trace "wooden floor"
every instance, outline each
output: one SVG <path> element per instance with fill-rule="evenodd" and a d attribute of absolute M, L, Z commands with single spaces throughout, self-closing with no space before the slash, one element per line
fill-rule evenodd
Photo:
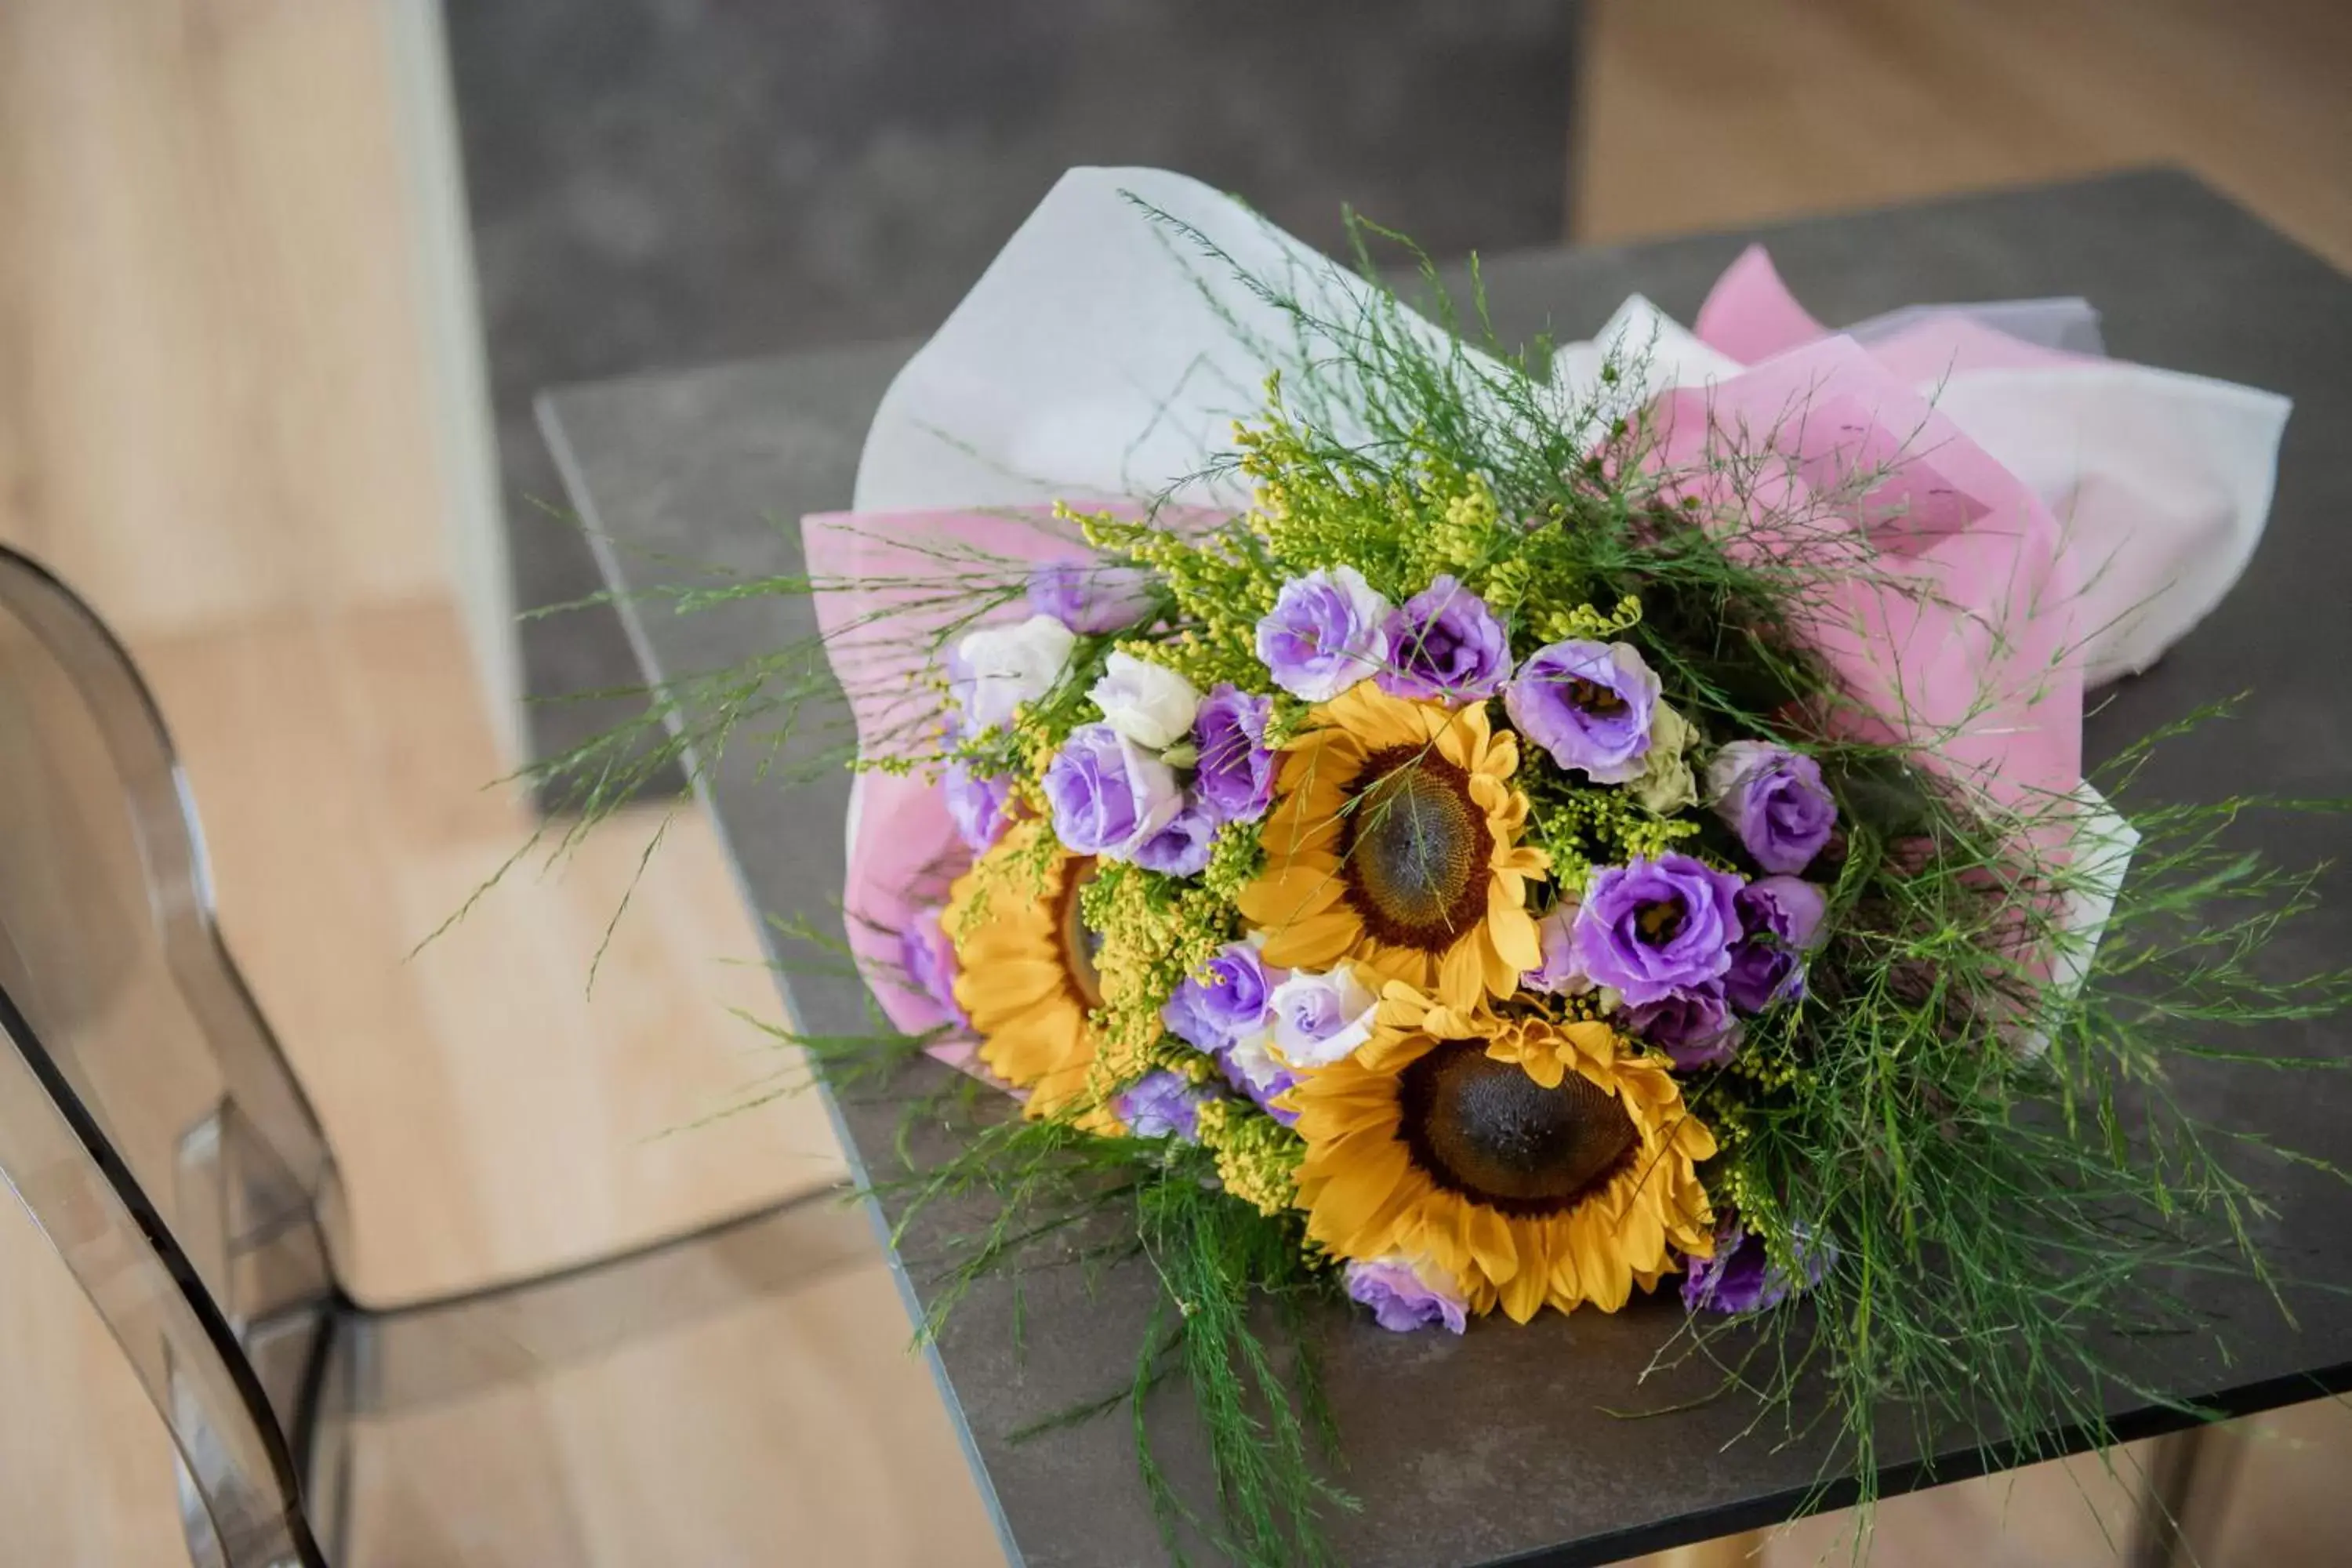
<path fill-rule="evenodd" d="M 2188 167 L 2340 266 L 2352 268 L 2352 5 L 2327 0 L 1594 0 L 1573 195 L 1577 237 L 1597 241 L 1722 227 L 1801 213 L 1887 204 L 1930 193 L 2015 184 L 2164 162 Z"/>
<path fill-rule="evenodd" d="M 620 823 L 553 876 L 525 875 L 423 953 L 410 951 L 529 831 L 499 769 L 438 556 L 415 540 L 427 414 L 410 296 L 383 273 L 388 133 L 365 115 L 368 37 L 344 3 L 21 0 L 0 15 L 0 534 L 61 560 L 126 627 L 179 735 L 210 827 L 226 931 L 328 1121 L 352 1194 L 352 1286 L 387 1303 L 538 1270 L 748 1207 L 830 1176 L 840 1156 L 809 1101 L 693 1126 L 779 1062 L 732 1008 L 771 1011 L 772 996 L 710 831 L 691 815 L 674 823 L 589 991 L 589 964 L 655 821 Z M 1579 190 L 1580 235 L 1620 238 L 2162 159 L 2183 161 L 2340 264 L 2352 264 L 2352 7 L 2323 1 L 2031 0 L 1601 0 L 1594 16 Z M 999 1561 L 973 1487 L 877 1256 L 801 1299 L 738 1314 L 389 1437 L 408 1481 L 383 1493 L 420 1528 L 376 1541 L 370 1561 L 432 1567 L 511 1560 L 450 1533 L 466 1503 L 508 1502 L 540 1485 L 590 1523 L 579 1560 L 606 1568 L 695 1563 L 973 1564 Z M 15 1207 L 0 1205 L 0 1563 L 115 1568 L 178 1562 L 169 1454 L 90 1310 Z M 2131 1489 L 2084 1460 L 1887 1504 L 1871 1562 L 2046 1568 L 2111 1561 Z M 2352 1534 L 2352 1415 L 2316 1405 L 2252 1425 L 2243 1487 L 2208 1567 L 2338 1563 Z M 1774 1540 L 1771 1564 L 1844 1560 L 1835 1515 Z M 114 132 L 175 91 L 212 141 Z M 702 1533 L 750 1516 L 788 1546 L 745 1557 Z M 457 1441 L 460 1418 L 488 1421 L 489 1446 Z"/>

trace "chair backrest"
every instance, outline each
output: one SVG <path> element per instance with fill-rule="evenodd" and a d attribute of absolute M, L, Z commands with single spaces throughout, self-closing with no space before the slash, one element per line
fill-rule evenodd
<path fill-rule="evenodd" d="M 57 1249 L 130 1358 L 177 1445 L 192 1552 L 204 1568 L 319 1567 L 299 1511 L 294 1422 L 336 1298 L 326 1241 L 339 1207 L 333 1169 L 319 1123 L 217 936 L 199 832 L 171 742 L 134 667 L 89 607 L 33 561 L 0 546 L 0 1173 Z"/>

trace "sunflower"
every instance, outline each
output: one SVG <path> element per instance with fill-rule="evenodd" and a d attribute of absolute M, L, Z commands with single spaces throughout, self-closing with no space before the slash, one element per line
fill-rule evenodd
<path fill-rule="evenodd" d="M 1087 1015 L 1101 1005 L 1100 989 L 1078 910 L 1078 893 L 1094 874 L 1094 861 L 1055 847 L 1045 864 L 1041 886 L 1030 883 L 1026 867 L 1036 863 L 1036 843 L 1044 825 L 1034 821 L 1016 825 L 952 886 L 943 925 L 956 945 L 959 970 L 954 993 L 981 1038 L 980 1058 L 1013 1086 L 1029 1090 L 1025 1112 L 1034 1118 L 1057 1110 L 1083 1095 L 1097 1043 Z M 986 888 L 985 908 L 973 910 L 975 893 Z"/>
<path fill-rule="evenodd" d="M 1517 843 L 1529 810 L 1527 798 L 1508 785 L 1519 758 L 1516 735 L 1490 732 L 1484 703 L 1458 710 L 1393 698 L 1366 680 L 1313 711 L 1287 748 L 1278 783 L 1279 797 L 1262 831 L 1265 868 L 1237 899 L 1243 915 L 1267 934 L 1264 956 L 1270 964 L 1319 970 L 1348 958 L 1460 1007 L 1517 989 L 1520 973 L 1541 963 L 1537 925 L 1526 909 L 1527 882 L 1546 873 L 1544 852 Z"/>
<path fill-rule="evenodd" d="M 1711 1131 L 1685 1110 L 1678 1088 L 1663 1059 L 1634 1052 L 1605 1022 L 1502 1017 L 1451 1008 L 1394 982 L 1385 989 L 1375 1036 L 1351 1058 L 1307 1074 L 1287 1094 L 1307 1148 L 1297 1182 L 1309 1237 L 1343 1258 L 1367 1259 L 1395 1252 L 1426 1257 L 1455 1281 L 1475 1311 L 1501 1310 L 1524 1323 L 1548 1302 L 1565 1310 L 1588 1302 L 1608 1312 L 1622 1307 L 1635 1283 L 1646 1291 L 1677 1266 L 1671 1249 L 1706 1258 L 1714 1246 L 1710 1204 L 1695 1171 L 1717 1148 Z"/>

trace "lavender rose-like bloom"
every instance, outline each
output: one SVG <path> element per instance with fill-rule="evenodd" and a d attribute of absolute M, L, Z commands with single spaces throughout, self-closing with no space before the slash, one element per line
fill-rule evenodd
<path fill-rule="evenodd" d="M 1044 782 L 1055 836 L 1065 847 L 1076 853 L 1126 861 L 1179 815 L 1184 801 L 1171 768 L 1103 723 L 1074 729 L 1048 766 Z"/>
<path fill-rule="evenodd" d="M 1202 1052 L 1216 1052 L 1243 1037 L 1263 1032 L 1270 1023 L 1270 996 L 1283 972 L 1268 970 L 1253 942 L 1230 943 L 1204 965 L 1202 973 L 1181 981 L 1161 1010 L 1162 1022 L 1175 1034 Z"/>
<path fill-rule="evenodd" d="M 1272 1031 L 1262 1030 L 1244 1037 L 1213 1053 L 1228 1079 L 1282 1126 L 1295 1125 L 1299 1112 L 1276 1105 L 1273 1101 L 1295 1085 L 1298 1078 L 1274 1054 Z"/>
<path fill-rule="evenodd" d="M 1136 1139 L 1154 1139 L 1172 1136 L 1185 1142 L 1198 1142 L 1198 1109 L 1204 1091 L 1176 1072 L 1161 1069 L 1148 1073 L 1113 1098 L 1112 1111 Z"/>
<path fill-rule="evenodd" d="M 1284 584 L 1273 609 L 1257 623 L 1255 647 L 1278 686 L 1310 703 L 1327 701 L 1374 673 L 1388 658 L 1387 621 L 1392 607 L 1353 567 L 1314 571 Z"/>
<path fill-rule="evenodd" d="M 1580 969 L 1573 953 L 1573 929 L 1581 902 L 1574 894 L 1566 894 L 1537 923 L 1541 961 L 1538 968 L 1521 973 L 1521 984 L 1528 989 L 1558 994 L 1583 994 L 1594 989 L 1594 982 Z"/>
<path fill-rule="evenodd" d="M 1412 700 L 1443 701 L 1454 707 L 1495 696 L 1510 676 L 1512 662 L 1505 629 L 1483 601 L 1449 575 L 1440 575 L 1422 593 L 1409 600 L 1387 619 L 1386 633 L 1391 663 L 1374 677 L 1381 689 L 1393 696 Z"/>
<path fill-rule="evenodd" d="M 1402 1256 L 1393 1254 L 1380 1258 L 1345 1263 L 1342 1272 L 1343 1287 L 1350 1299 L 1371 1309 L 1375 1321 L 1381 1328 L 1401 1333 L 1440 1324 L 1457 1335 L 1466 1330 L 1467 1300 L 1429 1281 Z"/>
<path fill-rule="evenodd" d="M 1639 859 L 1599 872 L 1587 890 L 1572 931 L 1572 956 L 1584 973 L 1599 984 L 1616 988 L 1632 1005 L 1650 1003 L 1717 981 L 1729 967 L 1731 947 L 1744 934 L 1735 904 L 1742 881 L 1685 855 L 1671 852 L 1654 861 Z"/>
<path fill-rule="evenodd" d="M 970 1028 L 971 1021 L 959 1004 L 953 991 L 959 969 L 956 953 L 942 927 L 941 910 L 927 909 L 913 916 L 900 932 L 900 963 L 907 980 L 944 1011 L 959 1026 Z"/>
<path fill-rule="evenodd" d="M 1205 870 L 1211 858 L 1219 819 L 1206 802 L 1192 795 L 1168 823 L 1137 847 L 1132 855 L 1134 863 L 1147 869 L 1180 877 L 1194 877 Z"/>
<path fill-rule="evenodd" d="M 1547 646 L 1529 658 L 1505 690 L 1506 710 L 1518 731 L 1549 753 L 1560 768 L 1580 771 L 1595 783 L 1623 784 L 1643 776 L 1661 689 L 1659 679 L 1630 644 L 1571 639 Z"/>
<path fill-rule="evenodd" d="M 1628 1008 L 1622 1015 L 1625 1026 L 1642 1038 L 1664 1050 L 1678 1069 L 1688 1070 L 1729 1061 L 1737 1047 L 1745 1027 L 1731 1016 L 1721 983 L 1711 983 Z"/>
<path fill-rule="evenodd" d="M 1773 1265 L 1762 1238 L 1748 1232 L 1736 1215 L 1727 1216 L 1717 1226 L 1713 1258 L 1690 1260 L 1680 1291 L 1685 1310 L 1737 1314 L 1768 1310 L 1785 1301 L 1794 1285 L 1784 1270 Z M 1807 1288 L 1818 1284 L 1837 1260 L 1837 1247 L 1825 1237 L 1816 1237 L 1804 1226 L 1792 1226 L 1792 1247 Z"/>
<path fill-rule="evenodd" d="M 1026 584 L 1026 599 L 1032 612 L 1051 616 L 1076 633 L 1102 634 L 1130 626 L 1140 619 L 1152 603 L 1150 575 L 1137 568 L 1090 562 L 1056 562 L 1034 568 Z"/>
<path fill-rule="evenodd" d="M 1270 996 L 1275 1046 L 1284 1060 L 1294 1068 L 1318 1068 L 1340 1061 L 1370 1039 L 1380 998 L 1378 992 L 1354 966 L 1343 962 L 1327 973 L 1295 972 L 1276 987 Z"/>
<path fill-rule="evenodd" d="M 1801 873 L 1830 840 L 1838 816 L 1816 760 L 1767 742 L 1739 741 L 1725 745 L 1708 767 L 1707 784 L 1717 814 L 1736 832 L 1756 863 L 1769 873 Z"/>
<path fill-rule="evenodd" d="M 964 843 L 977 854 L 992 846 L 1011 820 L 1012 782 L 1008 775 L 975 775 L 965 763 L 956 761 L 948 767 L 943 782 L 947 808 Z"/>
<path fill-rule="evenodd" d="M 1195 788 L 1224 821 L 1249 822 L 1262 817 L 1269 806 L 1276 776 L 1275 758 L 1262 742 L 1273 702 L 1271 698 L 1246 694 L 1229 682 L 1216 685 L 1199 706 L 1192 731 L 1199 759 Z"/>
<path fill-rule="evenodd" d="M 1746 936 L 1733 950 L 1731 965 L 1725 978 L 1725 992 L 1731 1003 L 1744 1012 L 1758 1013 L 1777 1002 L 1799 998 L 1804 994 L 1804 952 L 1820 940 L 1827 901 L 1822 889 L 1790 876 L 1771 876 L 1749 882 L 1735 900 Z"/>

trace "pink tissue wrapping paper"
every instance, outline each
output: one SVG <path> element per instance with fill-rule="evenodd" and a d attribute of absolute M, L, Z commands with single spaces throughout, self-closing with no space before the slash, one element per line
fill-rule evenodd
<path fill-rule="evenodd" d="M 1693 331 L 1698 339 L 1729 358 L 1751 365 L 1835 334 L 1804 310 L 1780 278 L 1764 246 L 1753 245 L 1745 249 L 1713 286 L 1696 318 Z M 1871 354 L 1891 376 L 1916 386 L 1958 373 L 1982 370 L 2060 367 L 2098 361 L 2027 342 L 1979 323 L 1962 310 L 1937 311 L 1872 346 Z"/>
<path fill-rule="evenodd" d="M 1933 401 L 1937 411 L 2033 492 L 2060 524 L 2085 681 L 2092 687 L 2149 666 L 2217 605 L 2242 573 L 2261 538 L 2271 502 L 2278 446 L 2292 405 L 2278 395 L 2201 376 L 2046 348 L 1990 329 L 1970 306 L 1923 310 L 1866 347 L 1889 377 Z M 1719 279 L 1698 314 L 1696 340 L 1736 363 L 1766 361 L 1833 336 L 1793 299 L 1761 247 L 1749 247 Z"/>
<path fill-rule="evenodd" d="M 1756 369 L 1706 388 L 1675 388 L 1654 405 L 1664 468 L 1695 476 L 1684 489 L 1717 489 L 1722 469 L 1701 462 L 1711 447 L 1738 453 L 1753 480 L 1748 495 L 1771 517 L 1805 519 L 1801 535 L 1777 539 L 1765 528 L 1738 536 L 1747 548 L 1834 558 L 1843 535 L 1853 539 L 1858 571 L 1826 585 L 1804 605 L 1803 629 L 1861 705 L 1887 721 L 1883 739 L 1929 740 L 1938 763 L 2010 805 L 2033 809 L 2035 797 L 2071 797 L 2080 789 L 2083 673 L 2074 632 L 2075 586 L 2056 521 L 2036 496 L 1851 340 L 1832 337 L 1770 359 Z M 1848 492 L 1884 470 L 1886 476 L 1859 498 Z M 1705 495 L 1719 506 L 1742 498 Z"/>
<path fill-rule="evenodd" d="M 1087 558 L 1087 548 L 1045 507 L 1021 511 L 817 514 L 802 521 L 803 548 L 826 651 L 851 706 L 862 757 L 935 755 L 940 717 L 935 683 L 940 674 L 929 652 L 940 632 L 965 613 L 952 594 L 905 584 L 929 579 L 953 590 L 938 553 L 958 549 L 1024 564 Z M 944 1010 L 905 977 L 898 936 L 914 914 L 945 903 L 950 884 L 971 858 L 946 808 L 943 791 L 921 775 L 868 772 L 858 774 L 849 812 L 845 917 L 850 952 L 892 1025 L 905 1034 L 921 1036 L 950 1021 Z M 958 1067 L 975 1067 L 968 1042 L 936 1046 L 931 1054 Z"/>
<path fill-rule="evenodd" d="M 2013 339 L 1957 311 L 1930 313 L 1865 348 L 1821 327 L 1784 289 L 1761 248 L 1751 248 L 1723 276 L 1698 317 L 1697 340 L 1749 370 L 1701 385 L 1666 388 L 1653 404 L 1668 468 L 1689 466 L 1713 443 L 1772 456 L 1758 473 L 1759 492 L 1777 511 L 1808 514 L 1806 548 L 1832 548 L 1841 531 L 1872 547 L 1873 569 L 1822 593 L 1808 608 L 1809 635 L 1851 688 L 1898 735 L 1934 739 L 1938 763 L 1998 802 L 2036 812 L 2053 799 L 2081 798 L 2083 577 L 2065 531 L 2041 497 L 1941 413 L 1919 385 L 1963 370 L 2032 373 L 2100 363 Z M 869 756 L 900 744 L 933 700 L 927 636 L 954 612 L 935 603 L 877 628 L 871 614 L 923 596 L 908 591 L 852 588 L 859 579 L 940 574 L 930 545 L 941 540 L 1014 562 L 1084 559 L 1085 549 L 1041 507 L 982 512 L 929 510 L 812 516 L 803 527 L 812 575 L 836 584 L 817 595 L 819 617 Z M 944 1013 L 902 978 L 896 934 L 918 909 L 937 905 L 969 858 L 936 787 L 917 777 L 863 774 L 852 804 L 845 904 L 851 949 L 895 1027 L 919 1034 L 947 1022 Z M 1851 475 L 1886 464 L 1889 477 L 1857 502 L 1843 497 Z M 969 1066 L 970 1046 L 949 1045 L 933 1054 Z M 2094 941 L 2106 899 L 2082 913 Z M 2128 855 L 2128 828 L 2106 842 Z"/>

